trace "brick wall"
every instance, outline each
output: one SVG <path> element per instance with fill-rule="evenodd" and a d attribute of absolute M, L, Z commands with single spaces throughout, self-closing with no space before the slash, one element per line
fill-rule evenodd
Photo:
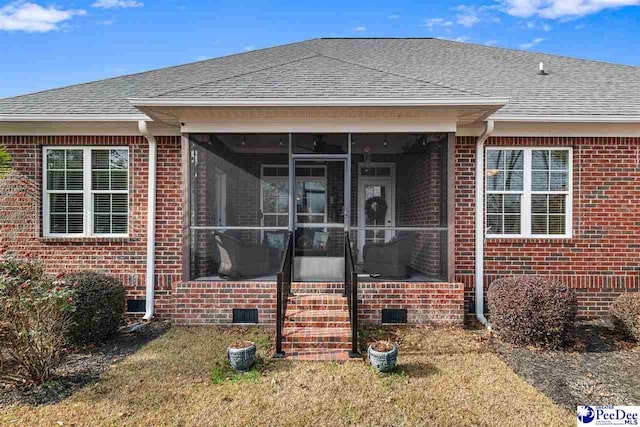
<path fill-rule="evenodd" d="M 381 313 L 383 308 L 407 309 L 409 324 L 438 326 L 461 325 L 464 319 L 463 296 L 463 285 L 446 283 L 409 283 L 405 282 L 391 283 L 359 283 L 359 319 L 363 325 L 381 325 Z M 232 322 L 232 308 L 258 308 L 259 324 L 275 325 L 276 317 L 276 282 L 188 282 L 178 284 L 176 290 L 176 312 L 174 316 L 175 322 L 182 325 L 201 325 Z M 311 283 L 303 286 L 305 291 L 341 293 L 343 285 L 332 283 Z"/>
<path fill-rule="evenodd" d="M 65 136 L 61 137 L 0 137 L 0 145 L 6 146 L 13 159 L 13 172 L 0 183 L 0 253 L 11 253 L 21 256 L 28 254 L 43 261 L 47 270 L 52 273 L 91 270 L 101 271 L 121 278 L 130 296 L 136 298 L 144 298 L 145 293 L 148 154 L 147 141 L 141 137 L 105 137 Z M 57 145 L 105 145 L 129 147 L 130 172 L 129 193 L 130 213 L 128 238 L 111 239 L 107 238 L 52 239 L 42 238 L 41 219 L 42 147 Z M 171 309 L 171 289 L 180 278 L 182 258 L 180 143 L 179 137 L 159 137 L 158 142 L 156 263 L 156 289 L 158 300 L 158 316 L 167 315 Z"/>
<path fill-rule="evenodd" d="M 485 260 L 485 288 L 492 281 L 504 275 L 541 274 L 556 278 L 568 284 L 577 291 L 579 302 L 579 316 L 584 319 L 605 315 L 612 300 L 622 292 L 638 291 L 640 282 L 640 138 L 512 138 L 500 137 L 488 139 L 487 146 L 556 146 L 573 147 L 573 239 L 490 239 L 486 241 Z M 455 189 L 456 195 L 455 221 L 456 225 L 456 280 L 465 283 L 467 303 L 473 300 L 474 270 L 475 138 L 457 138 L 455 155 L 456 171 Z"/>

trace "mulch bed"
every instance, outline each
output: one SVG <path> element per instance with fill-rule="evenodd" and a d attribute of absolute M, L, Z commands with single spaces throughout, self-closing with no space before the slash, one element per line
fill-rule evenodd
<path fill-rule="evenodd" d="M 573 341 L 563 351 L 551 351 L 532 348 L 517 348 L 496 339 L 491 340 L 495 350 L 518 374 L 548 396 L 556 403 L 564 406 L 571 411 L 575 411 L 578 405 L 640 405 L 640 345 L 617 333 L 610 323 L 603 321 L 578 323 Z"/>
<path fill-rule="evenodd" d="M 102 374 L 124 358 L 134 353 L 145 344 L 165 333 L 170 327 L 168 323 L 158 321 L 147 324 L 143 327 L 133 332 L 123 332 L 113 339 L 98 346 L 89 346 L 84 348 L 71 350 L 66 354 L 61 364 L 56 370 L 55 377 L 41 385 L 31 386 L 0 379 L 0 405 L 21 404 L 41 405 L 55 403 L 60 401 L 89 384 L 98 380 Z"/>

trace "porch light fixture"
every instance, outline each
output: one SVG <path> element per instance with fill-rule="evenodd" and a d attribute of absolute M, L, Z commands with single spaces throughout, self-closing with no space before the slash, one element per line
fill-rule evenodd
<path fill-rule="evenodd" d="M 386 133 L 385 135 L 383 145 L 386 146 L 388 145 L 387 137 Z"/>
<path fill-rule="evenodd" d="M 245 141 L 245 137 L 243 136 L 241 141 L 241 145 L 244 146 L 246 145 Z"/>

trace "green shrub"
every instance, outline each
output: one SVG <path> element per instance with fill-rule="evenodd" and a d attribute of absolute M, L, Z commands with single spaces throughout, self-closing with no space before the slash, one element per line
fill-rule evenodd
<path fill-rule="evenodd" d="M 0 259 L 0 353 L 0 359 L 6 359 L 1 368 L 9 371 L 5 373 L 13 377 L 40 383 L 52 377 L 54 368 L 60 361 L 65 342 L 65 334 L 71 322 L 71 315 L 75 309 L 73 290 L 65 287 L 60 277 L 52 278 L 45 275 L 39 262 L 32 260 Z"/>
<path fill-rule="evenodd" d="M 518 345 L 533 345 L 551 348 L 561 347 L 569 338 L 573 330 L 577 307 L 576 293 L 560 282 L 539 276 L 519 276 L 505 278 L 497 280 L 490 285 L 488 293 L 490 321 L 493 328 L 499 337 L 505 341 Z"/>
<path fill-rule="evenodd" d="M 637 341 L 640 341 L 640 293 L 625 293 L 616 298 L 610 309 L 610 312 L 614 320 L 615 325 L 623 332 Z"/>
<path fill-rule="evenodd" d="M 124 287 L 118 279 L 106 275 L 93 272 L 70 273 L 65 276 L 66 282 L 76 291 L 76 309 L 73 315 L 73 323 L 69 329 L 68 336 L 70 341 L 77 344 L 98 343 L 106 340 L 116 334 L 123 321 L 126 303 L 126 296 Z"/>

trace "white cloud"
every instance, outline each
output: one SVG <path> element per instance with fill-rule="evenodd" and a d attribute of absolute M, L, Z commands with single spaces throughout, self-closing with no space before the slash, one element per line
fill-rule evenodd
<path fill-rule="evenodd" d="M 359 27 L 355 27 L 353 30 L 357 32 L 362 32 L 366 31 L 366 27 L 364 26 L 357 26 Z"/>
<path fill-rule="evenodd" d="M 247 46 L 245 46 L 244 49 L 246 51 L 250 51 L 255 50 L 255 46 L 251 45 Z"/>
<path fill-rule="evenodd" d="M 388 16 L 388 19 L 395 20 L 399 19 L 400 17 L 400 15 L 394 14 Z"/>
<path fill-rule="evenodd" d="M 451 40 L 458 42 L 466 42 L 470 40 L 471 39 L 467 36 L 460 36 L 453 39 Z"/>
<path fill-rule="evenodd" d="M 9 31 L 21 31 L 33 33 L 42 33 L 61 29 L 61 24 L 69 20 L 74 16 L 79 16 L 86 15 L 86 11 L 70 9 L 66 10 L 58 8 L 54 6 L 43 7 L 37 4 L 20 0 L 9 3 L 4 6 L 0 7 L 0 30 Z"/>
<path fill-rule="evenodd" d="M 111 25 L 116 21 L 112 19 L 110 19 L 108 20 L 98 21 L 98 24 L 101 25 L 107 26 Z"/>
<path fill-rule="evenodd" d="M 584 16 L 602 11 L 611 8 L 617 8 L 627 6 L 640 6 L 640 0 L 500 0 L 504 8 L 507 13 L 514 16 L 527 18 L 533 16 L 538 16 L 550 19 L 558 19 Z"/>
<path fill-rule="evenodd" d="M 433 31 L 434 28 L 439 27 L 451 27 L 453 24 L 453 22 L 445 19 L 443 18 L 432 18 L 427 20 L 426 20 L 421 24 L 419 25 L 422 27 L 426 27 L 429 31 Z"/>
<path fill-rule="evenodd" d="M 552 27 L 547 23 L 538 24 L 537 22 L 533 21 L 528 21 L 525 23 L 525 27 L 529 29 L 539 29 L 543 31 L 547 32 L 551 31 Z"/>
<path fill-rule="evenodd" d="M 489 40 L 482 43 L 486 46 L 495 46 L 499 43 L 495 40 Z"/>
<path fill-rule="evenodd" d="M 520 44 L 519 47 L 522 49 L 529 49 L 541 43 L 546 39 L 542 38 L 536 38 L 531 41 L 532 42 Z"/>
<path fill-rule="evenodd" d="M 480 18 L 478 15 L 478 11 L 475 7 L 471 6 L 460 5 L 455 9 L 461 12 L 456 15 L 456 22 L 461 25 L 467 27 L 471 27 L 475 25 L 480 22 Z"/>
<path fill-rule="evenodd" d="M 143 7 L 144 4 L 142 2 L 134 0 L 98 0 L 90 6 L 97 8 L 103 8 L 107 9 L 116 8 L 136 8 Z"/>

